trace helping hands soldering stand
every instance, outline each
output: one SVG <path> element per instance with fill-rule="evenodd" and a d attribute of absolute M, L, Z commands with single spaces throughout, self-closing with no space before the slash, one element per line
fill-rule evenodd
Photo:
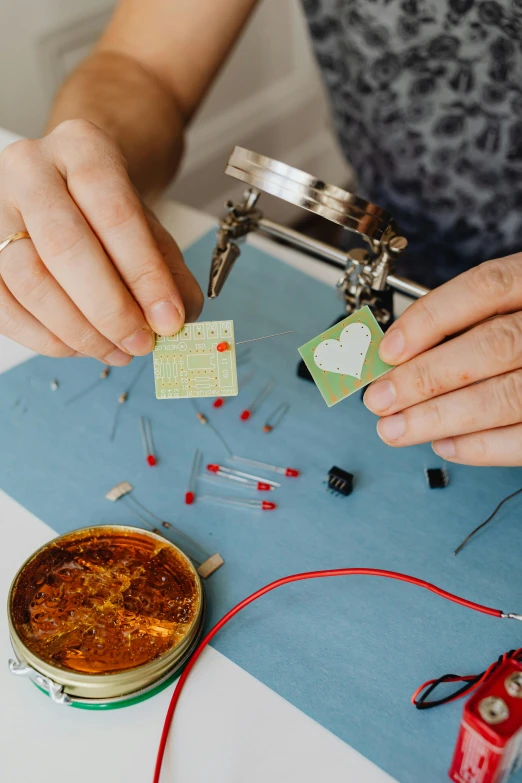
<path fill-rule="evenodd" d="M 208 296 L 213 299 L 219 294 L 240 252 L 238 242 L 253 230 L 284 241 L 343 269 L 343 273 L 337 285 L 343 296 L 347 316 L 364 305 L 369 305 L 383 330 L 393 321 L 393 292 L 397 291 L 416 299 L 430 290 L 393 273 L 394 260 L 407 246 L 407 239 L 399 234 L 391 216 L 385 210 L 346 191 L 318 180 L 306 173 L 280 162 L 240 147 L 235 147 L 224 172 L 251 185 L 238 204 L 227 203 L 228 214 L 220 223 L 216 247 L 213 254 L 209 279 Z M 260 191 L 264 191 L 317 214 L 359 235 L 368 247 L 355 248 L 347 252 L 264 218 L 262 213 L 257 207 Z"/>

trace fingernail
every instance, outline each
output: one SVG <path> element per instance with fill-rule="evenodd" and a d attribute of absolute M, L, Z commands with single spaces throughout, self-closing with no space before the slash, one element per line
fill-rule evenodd
<path fill-rule="evenodd" d="M 394 384 L 388 380 L 374 382 L 367 390 L 364 396 L 363 401 L 367 408 L 375 412 L 382 412 L 389 408 L 396 400 L 396 392 Z"/>
<path fill-rule="evenodd" d="M 148 312 L 149 321 L 157 334 L 168 336 L 175 334 L 180 330 L 183 325 L 183 319 L 180 312 L 172 302 L 167 300 L 163 300 L 154 304 Z"/>
<path fill-rule="evenodd" d="M 432 443 L 432 447 L 434 452 L 441 457 L 445 459 L 454 457 L 456 453 L 455 443 L 453 438 L 445 438 Z"/>
<path fill-rule="evenodd" d="M 154 338 L 152 333 L 146 329 L 140 329 L 122 341 L 122 346 L 132 355 L 144 355 L 151 351 L 154 346 Z"/>
<path fill-rule="evenodd" d="M 377 431 L 380 437 L 386 442 L 393 442 L 402 436 L 405 431 L 405 418 L 402 412 L 391 416 L 380 419 L 377 425 Z"/>
<path fill-rule="evenodd" d="M 119 349 L 115 349 L 112 353 L 105 357 L 105 361 L 109 364 L 113 366 L 125 366 L 129 364 L 132 359 L 132 356 L 130 356 Z"/>
<path fill-rule="evenodd" d="M 379 347 L 379 354 L 382 360 L 390 364 L 392 364 L 398 360 L 404 351 L 405 347 L 405 341 L 403 333 L 400 329 L 392 329 L 387 333 L 386 333 Z"/>

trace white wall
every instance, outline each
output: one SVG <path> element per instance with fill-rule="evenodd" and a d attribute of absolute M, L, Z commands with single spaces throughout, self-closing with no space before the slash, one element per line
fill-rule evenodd
<path fill-rule="evenodd" d="M 171 193 L 180 201 L 220 215 L 225 200 L 240 194 L 244 187 L 222 174 L 228 156 L 234 144 L 240 144 L 304 169 L 327 181 L 343 184 L 350 177 L 331 133 L 327 106 L 298 0 L 262 0 L 244 35 L 213 87 L 189 133 L 187 157 Z M 64 77 L 89 50 L 106 23 L 114 3 L 109 0 L 0 0 L 1 45 L 0 50 L 0 126 L 28 136 L 39 136 L 54 93 Z M 271 216 L 281 220 L 289 220 L 296 216 L 296 208 L 263 196 L 263 208 Z"/>

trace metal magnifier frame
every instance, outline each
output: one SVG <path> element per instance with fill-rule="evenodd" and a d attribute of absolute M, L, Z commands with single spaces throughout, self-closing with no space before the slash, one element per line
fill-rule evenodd
<path fill-rule="evenodd" d="M 227 203 L 228 213 L 220 224 L 209 277 L 208 297 L 214 298 L 219 294 L 240 252 L 238 242 L 251 232 L 256 231 L 275 239 L 282 240 L 344 270 L 338 286 L 343 292 L 347 314 L 365 304 L 370 305 L 384 326 L 392 317 L 391 295 L 394 289 L 416 299 L 430 290 L 393 273 L 394 260 L 407 246 L 407 239 L 399 234 L 392 217 L 386 210 L 334 185 L 330 185 L 294 167 L 241 147 L 235 147 L 227 163 L 225 173 L 250 185 L 238 204 Z M 365 246 L 347 251 L 309 237 L 293 229 L 266 219 L 257 206 L 261 190 L 327 219 L 360 236 Z"/>
<path fill-rule="evenodd" d="M 235 146 L 224 172 L 260 190 L 271 194 L 297 206 L 306 209 L 365 237 L 377 241 L 381 240 L 392 221 L 390 214 L 381 208 L 339 187 L 327 184 L 300 170 L 260 154 Z"/>

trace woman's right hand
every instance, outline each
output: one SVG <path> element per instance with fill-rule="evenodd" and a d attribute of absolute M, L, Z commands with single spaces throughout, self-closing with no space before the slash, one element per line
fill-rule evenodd
<path fill-rule="evenodd" d="M 185 322 L 197 319 L 204 301 L 200 288 L 184 262 L 179 248 L 157 219 L 142 203 L 127 173 L 125 159 L 110 137 L 90 122 L 69 119 L 42 139 L 17 141 L 0 153 L 0 242 L 15 232 L 28 231 L 30 238 L 9 243 L 0 253 L 0 333 L 43 355 L 58 357 L 86 355 L 115 366 L 128 365 L 133 355 L 144 355 L 153 349 L 155 333 L 168 336 L 177 332 Z"/>

